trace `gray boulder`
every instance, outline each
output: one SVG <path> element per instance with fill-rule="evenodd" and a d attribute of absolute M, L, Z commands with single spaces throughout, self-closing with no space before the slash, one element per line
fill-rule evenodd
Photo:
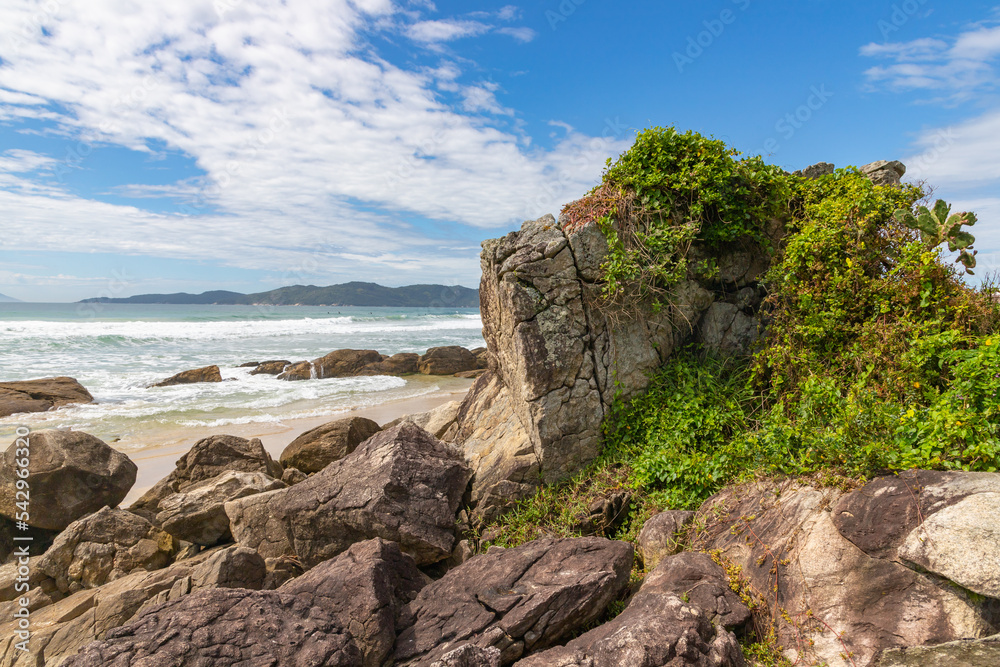
<path fill-rule="evenodd" d="M 809 166 L 804 169 L 793 172 L 794 175 L 800 176 L 811 179 L 815 179 L 825 175 L 833 174 L 835 169 L 835 164 L 824 162 L 820 162 Z"/>
<path fill-rule="evenodd" d="M 32 380 L 8 382 L 0 382 L 0 418 L 19 413 L 42 412 L 68 404 L 93 402 L 93 397 L 75 378 L 65 377 L 54 377 Z"/>
<path fill-rule="evenodd" d="M 157 529 L 142 517 L 123 510 L 106 507 L 71 524 L 60 534 L 38 562 L 39 569 L 53 579 L 61 593 L 72 593 L 85 588 L 94 588 L 128 575 L 137 570 L 156 570 L 168 565 L 177 549 L 177 543 L 171 536 Z"/>
<path fill-rule="evenodd" d="M 426 586 L 402 612 L 394 656 L 397 666 L 430 666 L 452 651 L 468 644 L 501 651 L 501 665 L 510 665 L 524 653 L 548 647 L 599 617 L 610 603 L 619 597 L 628 584 L 633 557 L 631 544 L 592 537 L 582 538 L 537 540 L 513 549 L 492 549 L 449 571 L 443 578 Z"/>
<path fill-rule="evenodd" d="M 72 522 L 105 506 L 117 506 L 135 483 L 137 467 L 127 456 L 113 449 L 96 437 L 81 432 L 57 430 L 33 431 L 28 437 L 30 453 L 27 483 L 30 490 L 30 515 L 27 524 L 46 530 L 62 530 Z M 16 460 L 22 458 L 15 455 L 18 447 L 16 439 L 3 455 L 3 463 L 0 467 L 0 513 L 10 519 L 17 519 Z"/>
<path fill-rule="evenodd" d="M 655 515 L 644 523 L 638 537 L 639 548 L 646 570 L 650 571 L 657 567 L 658 563 L 666 557 L 680 552 L 683 546 L 680 539 L 680 535 L 683 530 L 692 520 L 695 513 L 690 511 L 668 510 Z"/>
<path fill-rule="evenodd" d="M 901 182 L 901 177 L 906 173 L 906 168 L 903 162 L 880 160 L 875 162 L 867 164 L 861 167 L 861 171 L 876 185 L 881 186 L 898 186 Z"/>
<path fill-rule="evenodd" d="M 181 492 L 198 483 L 215 477 L 227 471 L 259 472 L 279 480 L 283 473 L 282 467 L 267 453 L 259 439 L 247 439 L 226 435 L 216 435 L 199 440 L 177 461 L 175 470 L 156 484 L 135 502 L 129 509 L 153 521 L 159 511 L 159 502 L 168 496 Z"/>
<path fill-rule="evenodd" d="M 723 628 L 732 625 L 744 625 L 750 618 L 750 611 L 730 589 L 724 571 L 706 555 L 689 552 L 667 558 L 650 574 L 624 611 L 612 620 L 585 633 L 562 646 L 538 653 L 516 663 L 516 667 L 597 667 L 689 665 L 703 667 L 742 667 L 746 664 L 736 637 Z"/>
<path fill-rule="evenodd" d="M 279 459 L 283 466 L 296 468 L 306 474 L 318 472 L 334 461 L 338 460 L 352 452 L 363 442 L 380 430 L 379 425 L 372 420 L 360 417 L 349 417 L 329 422 L 305 432 L 293 440 L 283 451 Z"/>
<path fill-rule="evenodd" d="M 336 555 L 356 542 L 376 537 L 395 541 L 422 566 L 448 558 L 455 543 L 455 517 L 471 473 L 458 451 L 433 437 L 412 423 L 403 423 L 393 428 L 379 432 L 354 451 L 293 487 L 229 502 L 225 507 L 237 543 L 256 549 L 265 557 L 296 556 L 307 568 Z"/>
<path fill-rule="evenodd" d="M 183 491 L 163 498 L 159 503 L 155 523 L 166 532 L 178 539 L 202 546 L 213 546 L 231 538 L 229 520 L 223 507 L 226 502 L 256 494 L 287 487 L 285 483 L 260 472 L 241 472 L 231 470 L 188 487 Z"/>

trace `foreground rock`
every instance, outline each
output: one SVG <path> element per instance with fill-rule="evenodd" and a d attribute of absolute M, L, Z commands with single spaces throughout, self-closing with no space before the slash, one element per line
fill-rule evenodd
<path fill-rule="evenodd" d="M 745 663 L 736 636 L 724 628 L 744 625 L 750 618 L 750 611 L 730 588 L 724 571 L 705 554 L 687 552 L 664 560 L 647 578 L 626 609 L 612 620 L 577 637 L 564 646 L 541 652 L 518 662 L 516 667 L 598 667 L 687 665 L 709 667 L 742 667 Z"/>
<path fill-rule="evenodd" d="M 169 535 L 157 529 L 143 518 L 124 510 L 106 507 L 69 525 L 55 540 L 53 544 L 38 561 L 37 567 L 54 580 L 58 589 L 65 594 L 74 593 L 84 588 L 95 588 L 140 570 L 153 571 L 168 565 L 177 549 L 176 541 Z"/>
<path fill-rule="evenodd" d="M 991 548 L 978 542 L 984 534 L 977 522 L 991 523 L 980 511 L 991 502 L 1000 482 L 998 474 L 914 471 L 877 479 L 851 493 L 794 482 L 748 484 L 724 490 L 701 506 L 696 521 L 706 527 L 698 534 L 696 546 L 705 550 L 719 549 L 724 557 L 739 567 L 756 591 L 767 591 L 771 616 L 778 621 L 778 639 L 791 658 L 806 662 L 825 661 L 832 667 L 874 665 L 877 654 L 888 648 L 940 644 L 963 638 L 982 638 L 992 633 L 999 618 L 1000 600 L 967 593 L 964 585 L 947 580 L 948 573 L 971 584 L 990 582 L 994 561 L 989 557 L 954 568 L 954 558 L 938 559 L 932 551 L 920 550 L 943 572 L 927 574 L 925 567 L 908 568 L 906 545 L 923 535 L 935 536 L 942 519 L 948 521 L 948 550 L 954 554 L 978 554 Z M 939 513 L 951 510 L 949 514 L 934 520 Z M 850 652 L 850 661 L 841 655 Z"/>
<path fill-rule="evenodd" d="M 420 373 L 434 375 L 451 375 L 461 372 L 476 370 L 481 367 L 478 358 L 468 349 L 458 346 L 446 346 L 442 347 L 430 348 L 420 359 L 418 369 Z"/>
<path fill-rule="evenodd" d="M 28 437 L 30 451 L 29 474 L 26 479 L 30 493 L 29 525 L 46 530 L 61 530 L 77 519 L 106 506 L 117 506 L 135 483 L 137 467 L 127 456 L 113 449 L 98 438 L 81 432 L 57 430 L 33 431 Z M 17 440 L 3 454 L 3 464 L 0 468 L 0 514 L 10 519 L 17 519 L 18 510 L 15 468 Z"/>
<path fill-rule="evenodd" d="M 0 667 L 39 667 L 43 665 L 57 665 L 87 644 L 106 635 L 112 629 L 127 623 L 140 611 L 169 601 L 182 599 L 191 592 L 203 588 L 259 588 L 265 576 L 264 561 L 251 550 L 232 547 L 227 549 L 208 551 L 160 570 L 150 572 L 140 571 L 94 589 L 85 589 L 36 611 L 31 616 L 31 651 L 27 653 L 14 649 L 16 623 L 6 623 L 0 626 Z"/>
<path fill-rule="evenodd" d="M 501 651 L 501 664 L 508 665 L 527 652 L 546 648 L 600 616 L 606 607 L 622 593 L 628 583 L 633 557 L 632 545 L 598 538 L 537 540 L 513 549 L 493 549 L 468 561 L 447 573 L 443 578 L 426 586 L 402 612 L 394 657 L 398 666 L 429 666 L 451 651 L 469 643 L 482 648 L 492 647 Z"/>
<path fill-rule="evenodd" d="M 281 454 L 280 461 L 283 466 L 296 468 L 307 474 L 318 472 L 331 463 L 351 453 L 363 442 L 380 430 L 379 424 L 369 419 L 358 417 L 350 417 L 329 422 L 305 432 L 292 441 Z"/>
<path fill-rule="evenodd" d="M 159 502 L 155 522 L 167 533 L 178 539 L 202 546 L 213 546 L 231 538 L 229 520 L 223 508 L 226 502 L 260 493 L 285 488 L 285 483 L 260 472 L 241 472 L 231 470 L 188 487 L 184 491 L 165 497 Z"/>
<path fill-rule="evenodd" d="M 153 387 L 165 387 L 185 384 L 222 382 L 223 380 L 218 365 L 212 365 L 205 367 L 181 372 L 164 380 L 154 384 Z"/>
<path fill-rule="evenodd" d="M 75 378 L 65 377 L 55 377 L 34 380 L 7 382 L 0 382 L 0 418 L 19 413 L 40 412 L 72 403 L 90 403 L 94 401 L 93 396 Z"/>
<path fill-rule="evenodd" d="M 265 557 L 296 556 L 307 568 L 336 555 L 357 541 L 378 537 L 396 542 L 421 565 L 437 562 L 450 556 L 455 540 L 455 516 L 471 474 L 458 451 L 436 439 L 412 423 L 403 423 L 393 428 L 379 432 L 350 454 L 293 487 L 230 502 L 225 506 L 235 540 L 242 545 L 254 548 Z"/>
<path fill-rule="evenodd" d="M 439 660 L 432 663 L 430 667 L 501 667 L 501 652 L 493 647 L 482 647 L 471 645 L 465 645 L 446 654 Z"/>
<path fill-rule="evenodd" d="M 153 521 L 160 510 L 159 503 L 168 496 L 181 492 L 196 484 L 213 478 L 227 471 L 258 472 L 279 480 L 283 472 L 282 467 L 269 456 L 259 439 L 247 439 L 226 435 L 216 435 L 200 440 L 177 461 L 175 470 L 156 484 L 133 504 L 129 510 Z"/>
<path fill-rule="evenodd" d="M 108 633 L 104 642 L 92 644 L 64 664 L 70 666 L 139 665 L 155 656 L 156 664 L 199 665 L 324 665 L 380 667 L 390 654 L 395 638 L 395 625 L 400 608 L 417 594 L 423 580 L 413 561 L 399 551 L 397 545 L 377 539 L 354 545 L 351 549 L 274 591 L 224 590 L 204 590 L 146 611 L 127 626 Z"/>
<path fill-rule="evenodd" d="M 878 663 L 878 667 L 995 667 L 1000 664 L 1000 635 L 994 635 L 988 638 L 977 640 L 960 640 L 936 646 L 922 647 L 915 647 L 904 649 L 889 649 L 883 653 Z"/>

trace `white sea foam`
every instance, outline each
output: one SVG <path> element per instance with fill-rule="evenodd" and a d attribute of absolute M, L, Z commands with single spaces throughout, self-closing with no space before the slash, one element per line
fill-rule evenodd
<path fill-rule="evenodd" d="M 58 341 L 90 339 L 103 344 L 174 340 L 179 341 L 200 341 L 263 338 L 280 336 L 325 335 L 354 335 L 395 333 L 399 334 L 453 330 L 474 331 L 482 328 L 480 316 L 459 314 L 447 316 L 422 316 L 418 318 L 373 318 L 337 317 L 322 319 L 249 319 L 233 321 L 12 321 L 0 323 L 0 341 L 35 339 Z"/>

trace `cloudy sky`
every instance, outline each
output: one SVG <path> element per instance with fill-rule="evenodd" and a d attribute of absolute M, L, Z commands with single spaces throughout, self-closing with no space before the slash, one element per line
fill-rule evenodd
<path fill-rule="evenodd" d="M 659 124 L 698 130 L 792 170 L 819 161 L 859 165 L 879 159 L 903 159 L 913 177 L 933 184 L 938 195 L 981 214 L 976 231 L 983 269 L 1000 267 L 1000 78 L 1000 8 L 988 2 L 920 0 L 712 0 L 708 2 L 556 0 L 517 4 L 418 0 L 0 0 L 0 293 L 27 301 L 70 301 L 91 296 L 219 289 L 254 292 L 289 284 L 328 284 L 357 279 L 392 285 L 433 282 L 477 286 L 479 244 L 578 197 L 598 181 L 605 160 L 627 148 L 638 129 Z"/>

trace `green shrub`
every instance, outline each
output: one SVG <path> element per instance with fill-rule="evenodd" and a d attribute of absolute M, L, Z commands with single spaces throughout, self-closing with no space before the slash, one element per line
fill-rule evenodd
<path fill-rule="evenodd" d="M 660 305 L 669 294 L 670 287 L 687 276 L 688 253 L 693 243 L 700 242 L 710 246 L 746 239 L 766 243 L 765 230 L 770 219 L 786 211 L 794 178 L 758 157 L 735 159 L 741 154 L 724 143 L 690 131 L 681 134 L 673 128 L 653 128 L 639 133 L 633 146 L 613 162 L 609 159 L 601 184 L 583 198 L 565 207 L 570 227 L 595 220 L 609 242 L 609 254 L 603 266 L 604 297 L 620 305 L 622 301 L 650 301 Z"/>

